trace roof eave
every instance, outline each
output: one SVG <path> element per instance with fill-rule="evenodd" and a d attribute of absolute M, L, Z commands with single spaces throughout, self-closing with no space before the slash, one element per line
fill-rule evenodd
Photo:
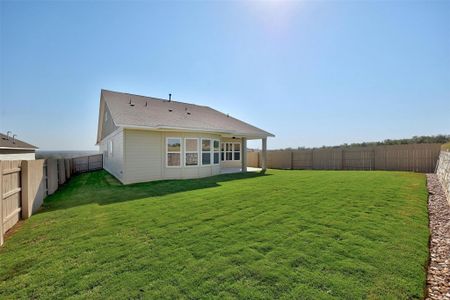
<path fill-rule="evenodd" d="M 135 125 L 116 124 L 116 126 L 121 127 L 125 129 L 135 129 L 146 130 L 165 131 L 163 130 L 174 131 L 178 130 L 181 131 L 190 131 L 197 132 L 212 133 L 216 133 L 228 135 L 239 136 L 251 138 L 260 138 L 275 137 L 275 135 L 268 133 L 257 134 L 225 130 L 205 129 L 201 128 L 183 127 L 166 126 L 166 125 L 151 126 Z"/>
<path fill-rule="evenodd" d="M 13 150 L 36 150 L 39 148 L 35 147 L 0 147 L 0 149 Z"/>

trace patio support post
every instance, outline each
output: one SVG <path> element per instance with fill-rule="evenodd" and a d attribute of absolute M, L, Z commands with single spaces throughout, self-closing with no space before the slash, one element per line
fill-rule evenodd
<path fill-rule="evenodd" d="M 241 141 L 242 141 L 241 158 L 241 172 L 247 172 L 247 138 L 245 138 L 243 137 Z"/>
<path fill-rule="evenodd" d="M 267 138 L 263 138 L 262 141 L 262 145 L 261 160 L 261 164 L 262 172 L 264 173 L 266 171 L 267 167 Z"/>

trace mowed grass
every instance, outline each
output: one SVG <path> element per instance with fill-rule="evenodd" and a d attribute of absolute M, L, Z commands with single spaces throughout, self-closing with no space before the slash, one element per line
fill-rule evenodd
<path fill-rule="evenodd" d="M 123 186 L 104 171 L 80 175 L 73 178 L 53 196 L 47 198 L 42 211 L 23 223 L 0 250 L 0 298 L 55 298 L 136 298 L 173 299 L 177 298 L 304 299 L 407 299 L 423 297 L 428 249 L 427 195 L 424 175 L 404 172 L 322 171 L 292 171 L 270 170 L 265 176 L 254 173 L 223 175 L 203 179 L 164 181 Z"/>

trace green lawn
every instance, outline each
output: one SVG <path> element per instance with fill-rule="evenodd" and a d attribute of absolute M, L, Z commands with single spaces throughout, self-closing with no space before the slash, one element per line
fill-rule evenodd
<path fill-rule="evenodd" d="M 428 255 L 427 195 L 424 175 L 404 172 L 324 171 L 291 171 L 271 170 L 265 175 L 253 173 L 224 175 L 194 180 L 164 181 L 123 186 L 104 171 L 76 176 L 53 196 L 46 198 L 44 210 L 22 224 L 0 250 L 0 298 L 172 298 L 308 299 L 356 298 L 387 299 L 421 298 L 424 294 L 425 271 Z"/>

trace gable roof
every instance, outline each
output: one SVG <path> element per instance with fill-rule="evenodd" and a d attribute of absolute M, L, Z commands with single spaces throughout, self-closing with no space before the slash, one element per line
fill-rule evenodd
<path fill-rule="evenodd" d="M 274 135 L 261 129 L 215 110 L 209 107 L 174 101 L 119 92 L 101 90 L 101 101 L 103 100 L 108 108 L 115 125 L 119 127 L 130 128 L 145 128 L 157 130 L 177 130 L 215 132 L 229 135 L 233 135 L 254 138 L 273 137 Z M 101 120 L 103 116 L 100 114 L 99 123 L 99 133 L 102 125 Z M 102 137 L 98 136 L 98 141 Z"/>
<path fill-rule="evenodd" d="M 8 139 L 7 135 L 0 133 L 0 149 L 12 149 L 29 150 L 33 150 L 37 149 L 37 147 L 17 139 L 14 139 L 14 143 L 12 137 L 8 137 L 10 138 Z"/>

